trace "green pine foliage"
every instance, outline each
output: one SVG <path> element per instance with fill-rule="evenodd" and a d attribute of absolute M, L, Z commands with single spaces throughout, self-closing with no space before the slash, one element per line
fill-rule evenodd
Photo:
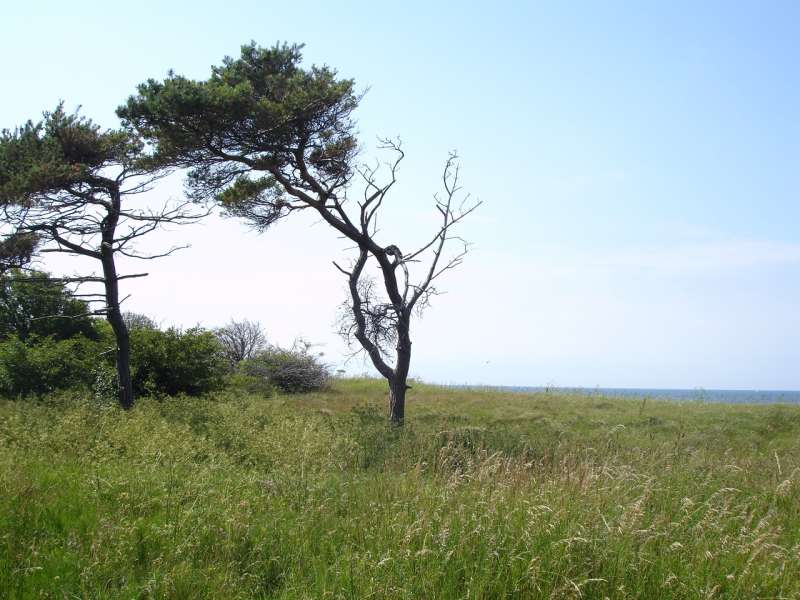
<path fill-rule="evenodd" d="M 39 236 L 26 232 L 13 232 L 4 236 L 0 241 L 0 276 L 5 275 L 9 271 L 13 269 L 19 269 L 28 265 L 31 261 L 36 252 L 39 241 Z"/>
<path fill-rule="evenodd" d="M 297 148 L 313 147 L 314 151 L 305 158 L 305 166 L 321 181 L 348 177 L 357 149 L 355 126 L 350 117 L 359 100 L 353 79 L 338 79 L 336 71 L 325 66 L 302 68 L 302 45 L 278 44 L 267 49 L 251 43 L 243 46 L 239 58 L 226 57 L 220 66 L 213 66 L 208 79 L 199 81 L 172 73 L 162 81 L 151 79 L 138 86 L 138 92 L 116 111 L 124 123 L 154 145 L 156 151 L 147 161 L 158 166 L 188 167 L 188 189 L 195 200 L 217 200 L 229 214 L 245 218 L 256 228 L 264 229 L 287 213 L 284 187 L 269 170 L 296 163 Z"/>
<path fill-rule="evenodd" d="M 60 193 L 90 181 L 103 168 L 113 164 L 131 164 L 141 151 L 142 143 L 128 131 L 105 131 L 88 119 L 77 114 L 67 114 L 61 102 L 53 112 L 45 113 L 44 119 L 38 122 L 29 121 L 24 125 L 13 130 L 3 130 L 0 134 L 0 205 L 28 206 L 40 200 L 43 195 Z"/>

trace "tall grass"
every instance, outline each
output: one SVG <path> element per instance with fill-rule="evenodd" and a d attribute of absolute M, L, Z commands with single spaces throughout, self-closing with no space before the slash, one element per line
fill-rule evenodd
<path fill-rule="evenodd" d="M 800 598 L 800 407 L 681 404 L 560 395 L 457 391 L 421 385 L 409 392 L 409 423 L 402 429 L 388 429 L 384 416 L 385 389 L 376 381 L 340 381 L 327 393 L 269 398 L 222 395 L 213 398 L 142 401 L 130 414 L 77 397 L 52 398 L 47 402 L 0 401 L 0 597 L 18 598 Z"/>

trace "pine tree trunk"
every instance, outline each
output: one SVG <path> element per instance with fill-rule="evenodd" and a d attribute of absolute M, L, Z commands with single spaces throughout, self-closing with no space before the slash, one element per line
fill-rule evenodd
<path fill-rule="evenodd" d="M 129 333 L 122 317 L 119 301 L 119 297 L 117 276 L 113 258 L 104 256 L 102 261 L 104 274 L 106 297 L 106 318 L 113 330 L 116 346 L 116 367 L 117 371 L 118 399 L 121 407 L 126 410 L 130 409 L 133 405 L 133 397 L 132 382 L 130 370 L 130 348 Z"/>
<path fill-rule="evenodd" d="M 106 317 L 114 333 L 116 345 L 116 361 L 118 393 L 118 400 L 122 408 L 126 410 L 132 408 L 134 402 L 130 369 L 130 347 L 129 332 L 122 316 L 120 305 L 118 278 L 114 258 L 113 248 L 115 229 L 119 218 L 120 204 L 120 195 L 118 190 L 113 194 L 112 208 L 103 223 L 102 232 L 102 242 L 100 250 L 104 279 L 106 306 Z"/>
<path fill-rule="evenodd" d="M 111 325 L 114 332 L 116 344 L 116 363 L 118 386 L 118 399 L 121 407 L 126 410 L 132 408 L 134 399 L 133 398 L 132 381 L 130 369 L 130 348 L 129 335 L 118 306 L 114 309 L 109 309 L 107 316 L 107 320 Z"/>

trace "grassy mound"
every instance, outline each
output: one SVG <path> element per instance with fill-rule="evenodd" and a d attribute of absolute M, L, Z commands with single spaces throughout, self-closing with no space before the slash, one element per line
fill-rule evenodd
<path fill-rule="evenodd" d="M 79 398 L 55 398 L 43 403 L 0 401 L 0 598 L 163 598 L 711 598 L 800 597 L 800 407 L 651 402 L 579 396 L 463 391 L 420 385 L 409 391 L 408 424 L 400 430 L 389 430 L 384 420 L 385 388 L 379 381 L 338 381 L 328 393 L 268 398 L 221 395 L 211 398 L 143 401 L 129 414 Z"/>

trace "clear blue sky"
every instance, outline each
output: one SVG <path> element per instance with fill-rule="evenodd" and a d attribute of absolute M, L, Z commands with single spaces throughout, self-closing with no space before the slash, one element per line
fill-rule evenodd
<path fill-rule="evenodd" d="M 464 185 L 485 204 L 463 233 L 476 244 L 471 255 L 415 330 L 414 373 L 433 381 L 501 384 L 800 389 L 800 2 L 527 3 L 474 3 L 454 9 L 435 3 L 232 2 L 109 3 L 15 2 L 3 9 L 1 120 L 4 128 L 35 117 L 62 99 L 103 124 L 116 125 L 113 110 L 145 78 L 163 76 L 169 68 L 196 78 L 251 39 L 267 46 L 277 41 L 305 42 L 307 62 L 327 63 L 369 90 L 357 114 L 367 157 L 375 135 L 401 135 L 408 153 L 385 242 L 407 247 L 404 239 L 435 225 L 428 208 L 444 156 L 453 147 L 463 156 Z M 201 232 L 174 232 L 174 239 L 189 239 L 194 247 L 168 262 L 150 265 L 151 279 L 134 285 L 131 306 L 169 323 L 217 325 L 231 316 L 258 318 L 279 343 L 301 334 L 325 344 L 326 355 L 337 364 L 344 350 L 331 331 L 342 285 L 330 266 L 330 252 L 342 248 L 322 227 L 301 219 L 258 238 L 231 220 L 207 225 Z M 277 253 L 294 259 L 280 266 L 263 258 Z M 300 238 L 315 240 L 312 249 L 302 249 Z"/>

